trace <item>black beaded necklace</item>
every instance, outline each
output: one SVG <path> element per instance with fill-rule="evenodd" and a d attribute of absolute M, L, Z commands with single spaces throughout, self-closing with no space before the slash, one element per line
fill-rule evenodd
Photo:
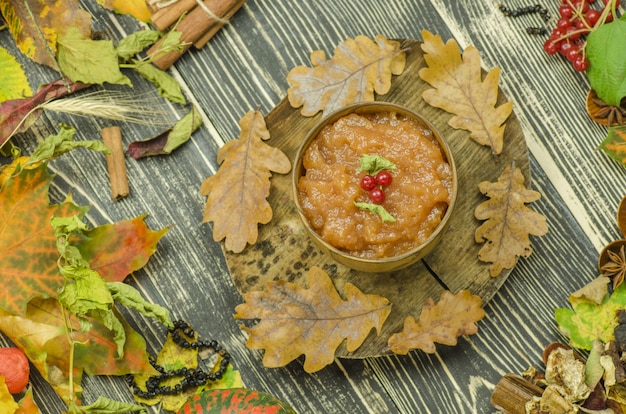
<path fill-rule="evenodd" d="M 179 320 L 174 322 L 174 327 L 169 332 L 174 343 L 183 348 L 192 349 L 197 349 L 198 351 L 211 350 L 221 357 L 219 368 L 214 372 L 206 372 L 199 368 L 182 368 L 174 370 L 166 371 L 164 367 L 158 365 L 155 358 L 150 355 L 150 363 L 160 374 L 148 378 L 145 385 L 146 391 L 142 390 L 137 384 L 133 375 L 126 375 L 126 381 L 136 396 L 141 398 L 148 399 L 153 398 L 159 395 L 174 395 L 182 393 L 192 388 L 196 388 L 205 384 L 210 381 L 215 381 L 222 378 L 230 362 L 231 358 L 230 354 L 218 344 L 216 340 L 195 341 L 195 332 L 186 322 Z M 180 378 L 180 382 L 173 386 L 169 385 L 161 385 L 162 382 L 172 378 Z"/>

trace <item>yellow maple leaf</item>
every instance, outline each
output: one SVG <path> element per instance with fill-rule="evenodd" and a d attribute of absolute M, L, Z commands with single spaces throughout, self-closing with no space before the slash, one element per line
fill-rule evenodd
<path fill-rule="evenodd" d="M 391 76 L 402 74 L 406 61 L 405 51 L 400 48 L 400 42 L 387 40 L 383 35 L 377 35 L 374 40 L 362 35 L 354 38 L 349 38 L 337 46 L 331 59 L 327 59 L 324 51 L 318 50 L 311 53 L 311 61 L 314 67 L 299 66 L 292 69 L 286 78 L 290 85 L 288 96 L 291 106 L 295 108 L 302 106 L 301 112 L 302 116 L 311 116 L 321 111 L 327 113 L 349 104 L 365 101 L 374 101 L 374 92 L 380 95 L 386 94 L 391 86 Z"/>
<path fill-rule="evenodd" d="M 406 354 L 412 349 L 420 349 L 428 353 L 435 353 L 435 342 L 445 345 L 453 346 L 457 344 L 457 337 L 464 335 L 475 334 L 478 329 L 475 323 L 483 318 L 485 313 L 482 307 L 482 301 L 480 297 L 473 295 L 466 289 L 454 295 L 449 291 L 443 291 L 437 304 L 430 297 L 425 301 L 417 323 L 411 315 L 405 319 L 403 331 L 392 335 L 388 341 L 388 346 L 391 351 L 397 354 Z"/>
<path fill-rule="evenodd" d="M 225 248 L 236 253 L 243 251 L 247 244 L 255 244 L 258 234 L 258 224 L 267 224 L 273 216 L 272 208 L 266 199 L 270 191 L 270 179 L 272 171 L 286 175 L 291 169 L 291 162 L 283 152 L 264 143 L 270 136 L 263 117 L 259 111 L 249 111 L 240 121 L 241 132 L 239 138 L 229 141 L 219 150 L 217 155 L 220 168 L 215 174 L 204 181 L 200 189 L 201 194 L 208 197 L 204 213 L 203 222 L 214 221 L 213 237 L 216 242 L 225 239 Z"/>
<path fill-rule="evenodd" d="M 8 28 L 21 51 L 35 62 L 46 65 L 54 69 L 59 70 L 55 57 L 58 36 L 64 34 L 71 28 L 76 28 L 84 37 L 89 37 L 91 30 L 91 18 L 89 13 L 81 9 L 77 0 L 66 0 L 62 1 L 54 0 L 0 0 L 0 12 L 6 20 Z"/>
<path fill-rule="evenodd" d="M 495 183 L 484 181 L 479 184 L 479 190 L 490 199 L 477 206 L 475 210 L 475 217 L 479 220 L 487 220 L 475 231 L 475 240 L 479 243 L 486 242 L 479 252 L 479 260 L 492 263 L 490 273 L 492 277 L 498 276 L 504 268 L 510 269 L 514 266 L 518 256 L 527 257 L 533 252 L 530 244 L 529 235 L 542 236 L 548 232 L 546 217 L 528 208 L 525 204 L 540 199 L 540 193 L 525 188 L 523 176 L 520 169 L 508 165 Z"/>
<path fill-rule="evenodd" d="M 305 354 L 304 370 L 309 373 L 318 371 L 333 362 L 336 349 L 345 339 L 347 351 L 352 352 L 358 349 L 374 327 L 378 333 L 391 310 L 391 305 L 388 300 L 377 295 L 365 294 L 347 282 L 345 286 L 346 301 L 341 298 L 328 274 L 318 267 L 312 267 L 308 274 L 309 289 L 304 289 L 295 284 L 284 281 L 268 282 L 265 291 L 254 291 L 244 294 L 245 303 L 236 306 L 236 319 L 261 319 L 253 328 L 242 327 L 249 335 L 247 346 L 251 349 L 265 349 L 263 364 L 267 367 L 282 367 L 303 354 Z"/>
<path fill-rule="evenodd" d="M 507 102 L 497 107 L 499 68 L 495 68 L 488 72 L 483 80 L 482 75 L 479 51 L 473 46 L 468 46 L 461 55 L 459 47 L 455 40 L 451 39 L 444 43 L 440 37 L 424 30 L 422 48 L 425 53 L 424 58 L 428 66 L 419 71 L 420 77 L 435 88 L 424 91 L 422 96 L 428 104 L 442 109 L 455 115 L 448 122 L 451 127 L 470 131 L 470 137 L 480 144 L 490 146 L 494 154 L 499 154 L 503 150 L 505 122 L 512 112 L 512 102 Z"/>
<path fill-rule="evenodd" d="M 0 102 L 12 99 L 24 98 L 32 95 L 32 91 L 28 82 L 28 79 L 24 71 L 21 66 L 13 56 L 5 49 L 0 47 L 0 71 L 3 75 L 0 78 Z"/>
<path fill-rule="evenodd" d="M 152 14 L 145 0 L 98 0 L 99 4 L 108 9 L 121 14 L 128 14 L 143 22 L 148 22 L 150 19 Z"/>

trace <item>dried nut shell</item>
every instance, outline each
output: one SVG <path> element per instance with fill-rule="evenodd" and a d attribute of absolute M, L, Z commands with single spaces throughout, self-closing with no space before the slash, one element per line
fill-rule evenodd
<path fill-rule="evenodd" d="M 557 342 L 553 342 L 546 346 L 544 350 L 542 355 L 542 359 L 545 365 L 547 363 L 549 355 L 556 349 L 558 348 L 562 348 L 567 350 L 571 349 L 570 347 L 562 343 Z"/>
<path fill-rule="evenodd" d="M 619 254 L 621 246 L 626 246 L 626 240 L 618 240 L 607 244 L 601 252 L 598 261 L 598 268 L 600 273 L 602 273 L 602 267 L 611 261 L 607 251 L 611 251 L 617 254 Z"/>
<path fill-rule="evenodd" d="M 617 225 L 623 235 L 626 237 L 626 195 L 621 201 L 619 205 L 617 210 L 616 219 Z"/>

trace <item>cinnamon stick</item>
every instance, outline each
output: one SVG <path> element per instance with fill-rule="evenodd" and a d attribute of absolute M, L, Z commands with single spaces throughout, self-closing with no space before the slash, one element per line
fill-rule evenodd
<path fill-rule="evenodd" d="M 208 31 L 204 33 L 202 37 L 197 40 L 194 44 L 195 49 L 200 49 L 206 45 L 209 41 L 226 23 L 220 22 L 216 22 Z M 235 3 L 225 14 L 222 18 L 226 20 L 230 20 L 234 15 L 244 4 L 246 0 L 240 0 Z"/>
<path fill-rule="evenodd" d="M 506 374 L 496 385 L 491 397 L 491 404 L 496 408 L 507 414 L 526 414 L 525 406 L 532 398 L 541 396 L 543 392 L 541 388 L 521 377 L 513 374 Z"/>
<path fill-rule="evenodd" d="M 171 5 L 158 10 L 151 16 L 151 22 L 158 31 L 164 31 L 169 27 L 179 20 L 180 17 L 194 8 L 197 4 L 196 0 L 179 0 L 179 1 Z"/>
<path fill-rule="evenodd" d="M 116 201 L 129 195 L 129 188 L 125 163 L 124 152 L 123 148 L 121 131 L 118 126 L 104 128 L 102 131 L 102 136 L 105 146 L 111 150 L 111 153 L 106 155 L 107 167 L 108 169 L 112 198 Z"/>
<path fill-rule="evenodd" d="M 168 69 L 191 45 L 197 41 L 215 24 L 219 22 L 208 14 L 203 8 L 197 6 L 188 13 L 177 26 L 177 30 L 182 32 L 181 41 L 186 44 L 181 51 L 173 51 L 158 57 L 152 62 L 162 70 Z M 203 3 L 215 16 L 222 17 L 233 7 L 243 0 L 205 0 Z M 148 56 L 152 56 L 157 51 L 167 35 L 151 47 L 147 52 Z"/>

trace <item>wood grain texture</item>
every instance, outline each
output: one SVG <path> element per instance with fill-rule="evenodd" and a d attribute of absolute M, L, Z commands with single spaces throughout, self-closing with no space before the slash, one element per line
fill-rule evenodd
<path fill-rule="evenodd" d="M 240 370 L 246 386 L 264 390 L 288 401 L 300 413 L 493 413 L 489 399 L 496 382 L 507 372 L 519 373 L 530 365 L 540 366 L 542 348 L 553 340 L 565 341 L 554 323 L 554 308 L 567 307 L 567 295 L 595 277 L 597 253 L 604 243 L 621 237 L 613 218 L 626 184 L 625 170 L 595 149 L 607 130 L 587 119 L 583 110 L 588 81 L 558 56 L 547 56 L 542 50 L 543 39 L 526 35 L 525 26 L 538 25 L 535 15 L 516 20 L 503 18 L 496 2 L 452 2 L 441 0 L 374 0 L 266 1 L 250 0 L 202 50 L 190 50 L 169 70 L 182 84 L 189 100 L 199 106 L 205 122 L 189 142 L 171 155 L 126 162 L 132 195 L 116 203 L 110 199 L 104 155 L 77 150 L 50 164 L 56 175 L 50 194 L 53 202 L 60 202 L 70 189 L 77 203 L 92 206 L 86 217 L 92 226 L 150 213 L 146 221 L 152 229 L 173 225 L 147 266 L 126 279 L 149 300 L 169 307 L 174 317 L 188 320 L 203 337 L 219 340 L 232 354 L 235 368 Z M 238 136 L 238 119 L 252 108 L 267 114 L 287 95 L 286 75 L 293 66 L 307 64 L 311 50 L 322 49 L 331 54 L 335 46 L 347 37 L 382 34 L 389 38 L 421 39 L 422 28 L 480 50 L 484 68 L 502 67 L 500 86 L 506 97 L 514 102 L 514 110 L 528 143 L 532 186 L 543 195 L 532 207 L 548 217 L 549 235 L 533 240 L 534 255 L 520 262 L 486 308 L 487 314 L 476 335 L 462 338 L 457 347 L 440 347 L 434 356 L 412 351 L 409 355 L 362 359 L 342 359 L 312 376 L 303 372 L 301 359 L 281 369 L 266 369 L 261 365 L 261 352 L 247 350 L 244 336 L 231 314 L 241 298 L 230 276 L 220 245 L 212 241 L 210 225 L 200 225 L 204 201 L 198 191 L 201 182 L 216 170 L 215 154 L 224 141 Z M 42 138 L 57 132 L 59 121 L 77 127 L 79 139 L 94 139 L 102 128 L 114 124 L 122 127 L 124 143 L 157 135 L 163 125 L 136 125 L 48 113 L 15 141 L 27 155 Z M 105 11 L 93 0 L 80 2 L 93 16 L 94 27 L 116 40 L 141 28 L 133 19 Z M 145 99 L 145 106 L 155 111 L 155 120 L 174 121 L 186 113 L 186 108 L 161 101 L 150 84 L 128 72 L 135 86 L 132 93 Z M 101 395 L 131 401 L 131 395 L 121 378 L 86 378 L 85 397 L 88 403 Z M 8 49 L 25 66 L 31 87 L 57 79 L 55 72 L 20 57 L 7 31 L 1 31 L 0 45 Z M 166 336 L 161 327 L 127 310 L 128 319 L 145 335 L 150 351 L 157 352 Z M 62 412 L 62 402 L 36 374 L 32 384 L 43 413 Z M 521 0 L 511 0 L 506 6 L 515 7 L 529 5 Z M 556 14 L 557 0 L 544 4 Z"/>

